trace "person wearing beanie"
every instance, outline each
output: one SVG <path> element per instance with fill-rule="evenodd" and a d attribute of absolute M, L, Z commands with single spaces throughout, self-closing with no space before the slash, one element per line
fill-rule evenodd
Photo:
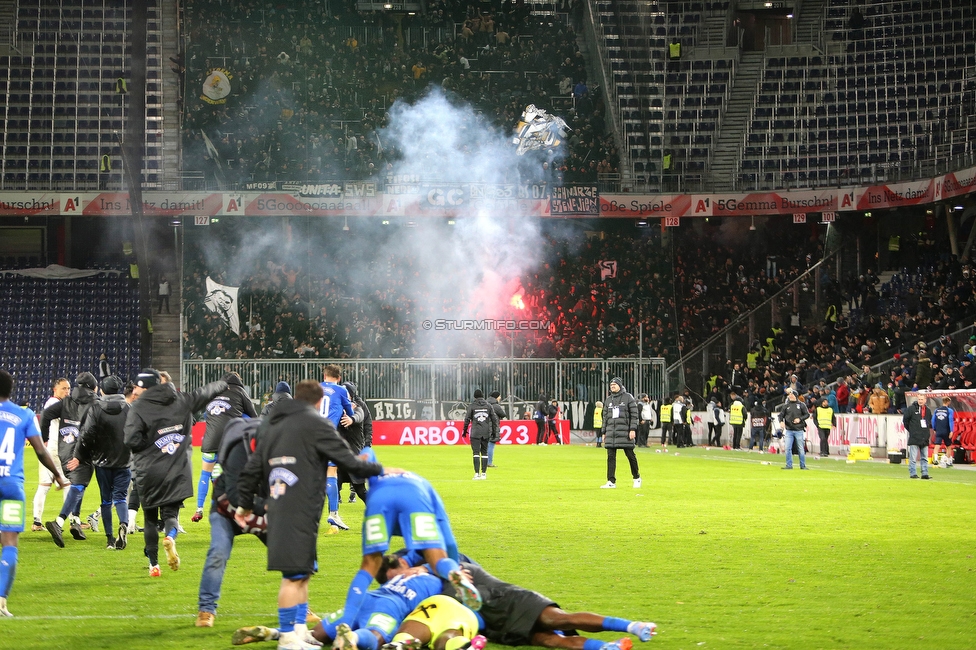
<path fill-rule="evenodd" d="M 206 429 L 201 446 L 202 459 L 200 476 L 197 487 L 197 508 L 190 521 L 199 523 L 203 518 L 203 506 L 206 501 L 214 466 L 218 460 L 217 453 L 227 422 L 233 418 L 245 416 L 251 418 L 256 418 L 257 414 L 253 404 L 246 392 L 239 373 L 231 372 L 222 377 L 229 387 L 205 406 Z"/>
<path fill-rule="evenodd" d="M 488 443 L 491 438 L 499 434 L 499 423 L 498 416 L 489 403 L 485 400 L 483 391 L 477 388 L 474 392 L 474 400 L 468 407 L 465 416 L 462 435 L 468 435 L 470 428 L 470 439 L 473 455 L 474 470 L 475 474 L 473 480 L 483 480 L 487 479 L 488 457 Z"/>
<path fill-rule="evenodd" d="M 130 453 L 124 442 L 124 429 L 129 406 L 122 394 L 124 384 L 119 378 L 110 375 L 101 381 L 103 397 L 92 404 L 82 424 L 78 443 L 75 447 L 73 457 L 65 467 L 71 471 L 84 464 L 93 466 L 101 497 L 100 511 L 109 550 L 123 550 L 127 543 L 128 521 L 127 494 L 131 476 L 129 468 Z M 119 522 L 117 535 L 113 536 L 112 507 L 117 511 Z"/>
<path fill-rule="evenodd" d="M 67 469 L 67 464 L 74 456 L 74 450 L 80 434 L 80 427 L 90 407 L 97 399 L 94 391 L 97 385 L 94 376 L 86 371 L 76 376 L 74 388 L 68 396 L 44 409 L 41 418 L 41 431 L 47 430 L 52 420 L 60 418 L 61 426 L 59 430 L 58 455 L 62 465 L 67 471 L 66 476 L 71 483 L 70 491 L 56 520 L 44 523 L 56 546 L 64 548 L 63 533 L 64 523 L 71 517 L 70 531 L 73 538 L 80 541 L 87 539 L 81 528 L 80 510 L 85 490 L 89 484 L 93 474 L 93 467 L 88 464 L 79 464 L 72 470 Z"/>
<path fill-rule="evenodd" d="M 639 421 L 638 405 L 633 395 L 626 391 L 619 376 L 610 380 L 610 392 L 605 400 L 603 424 L 604 445 L 607 451 L 607 482 L 601 488 L 616 488 L 616 457 L 618 448 L 623 450 L 629 462 L 632 475 L 634 488 L 641 488 L 641 480 L 638 463 L 634 449 Z"/>
<path fill-rule="evenodd" d="M 290 385 L 284 381 L 279 381 L 270 399 L 262 410 L 261 417 L 264 418 L 268 417 L 279 402 L 284 399 L 290 399 L 292 398 Z"/>
<path fill-rule="evenodd" d="M 169 566 L 174 571 L 180 568 L 180 560 L 175 543 L 178 532 L 178 515 L 184 500 L 193 496 L 192 472 L 188 452 L 192 443 L 193 412 L 202 410 L 217 396 L 227 390 L 229 384 L 222 380 L 210 383 L 192 392 L 178 392 L 172 382 L 164 382 L 159 372 L 149 367 L 138 374 L 133 390 L 136 400 L 131 404 L 126 418 L 124 443 L 132 454 L 132 469 L 144 514 L 145 553 L 150 563 L 150 577 L 159 577 L 158 552 L 160 523 L 165 536 L 163 544 Z"/>

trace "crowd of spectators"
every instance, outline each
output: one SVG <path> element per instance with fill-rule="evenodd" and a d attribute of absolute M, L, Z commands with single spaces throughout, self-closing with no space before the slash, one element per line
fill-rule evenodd
<path fill-rule="evenodd" d="M 472 104 L 504 132 L 512 130 L 525 106 L 532 103 L 563 116 L 572 128 L 565 156 L 550 173 L 554 182 L 596 182 L 598 172 L 616 172 L 618 160 L 612 136 L 606 133 L 605 110 L 600 93 L 587 87 L 585 61 L 577 46 L 573 21 L 531 15 L 523 2 L 428 1 L 426 15 L 397 19 L 384 13 L 328 12 L 329 4 L 304 0 L 274 7 L 255 0 L 228 3 L 217 0 L 190 0 L 184 12 L 186 46 L 176 70 L 185 75 L 184 169 L 231 184 L 253 181 L 349 180 L 378 177 L 389 169 L 398 152 L 385 148 L 381 133 L 386 123 L 386 109 L 399 99 L 413 101 L 433 86 Z M 200 98 L 197 91 L 211 68 L 223 68 L 231 74 L 231 92 L 224 103 L 212 104 Z"/>
<path fill-rule="evenodd" d="M 233 223 L 208 229 L 205 237 L 187 237 L 185 288 L 189 313 L 184 350 L 186 358 L 371 358 L 457 356 L 500 356 L 586 358 L 642 356 L 675 359 L 680 351 L 691 349 L 724 323 L 730 314 L 752 307 L 792 280 L 813 257 L 821 243 L 798 234 L 795 242 L 783 236 L 770 243 L 792 260 L 767 276 L 768 244 L 760 240 L 736 248 L 723 245 L 723 232 L 674 234 L 655 228 L 635 229 L 629 224 L 606 224 L 594 232 L 583 222 L 552 222 L 545 225 L 537 263 L 528 268 L 510 290 L 523 306 L 501 315 L 546 321 L 551 325 L 543 335 L 524 333 L 511 339 L 502 332 L 488 345 L 464 336 L 438 339 L 436 347 L 418 328 L 430 318 L 471 318 L 473 299 L 462 290 L 445 292 L 427 286 L 440 269 L 416 257 L 406 245 L 401 253 L 386 243 L 404 235 L 395 228 L 381 229 L 366 236 L 346 234 L 316 219 L 249 219 L 248 229 L 242 232 Z M 241 336 L 233 335 L 214 313 L 203 307 L 207 275 L 219 283 L 240 287 Z"/>
<path fill-rule="evenodd" d="M 732 389 L 747 396 L 747 406 L 762 400 L 772 403 L 780 401 L 786 389 L 792 388 L 811 405 L 825 398 L 839 412 L 894 413 L 905 407 L 905 393 L 912 390 L 970 388 L 976 386 L 976 367 L 974 363 L 976 336 L 960 341 L 949 335 L 974 323 L 976 279 L 955 257 L 946 254 L 933 264 L 897 273 L 883 285 L 869 269 L 864 275 L 847 281 L 843 299 L 850 307 L 846 315 L 838 308 L 837 316 L 798 330 L 775 326 L 768 334 L 771 353 L 760 353 L 752 365 L 745 359 L 730 361 L 728 368 L 707 378 L 706 396 L 723 398 L 725 404 Z M 753 350 L 761 350 L 758 341 Z"/>
<path fill-rule="evenodd" d="M 589 237 L 584 226 L 556 224 L 545 234 L 539 264 L 522 275 L 510 290 L 523 303 L 519 311 L 509 304 L 500 316 L 545 320 L 551 325 L 545 333 L 525 332 L 510 340 L 505 332 L 488 332 L 491 341 L 461 335 L 432 339 L 419 330 L 426 319 L 475 318 L 479 299 L 462 291 L 438 291 L 428 277 L 437 261 L 419 259 L 405 246 L 402 255 L 386 243 L 403 235 L 396 228 L 380 229 L 368 236 L 344 236 L 337 226 L 324 227 L 320 220 L 293 218 L 284 223 L 279 219 L 250 219 L 244 232 L 230 222 L 187 237 L 184 279 L 187 314 L 183 351 L 184 358 L 368 358 L 470 356 L 506 356 L 512 352 L 524 357 L 577 357 L 636 356 L 638 352 L 638 322 L 644 322 L 643 355 L 671 357 L 675 346 L 674 306 L 670 275 L 670 259 L 659 230 L 608 232 Z M 235 334 L 217 314 L 205 307 L 207 277 L 220 284 L 239 287 L 240 334 Z M 605 277 L 600 262 L 612 262 L 616 277 Z M 369 250 L 394 251 L 389 255 L 371 255 Z"/>

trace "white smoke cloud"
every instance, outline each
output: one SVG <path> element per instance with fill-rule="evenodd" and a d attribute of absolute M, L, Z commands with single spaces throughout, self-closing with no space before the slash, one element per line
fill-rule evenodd
<path fill-rule="evenodd" d="M 453 228 L 443 228 L 443 217 L 433 217 L 434 224 L 419 217 L 416 229 L 407 229 L 395 244 L 395 251 L 376 251 L 380 254 L 410 255 L 419 263 L 417 283 L 406 288 L 416 305 L 428 305 L 415 318 L 508 318 L 514 313 L 509 304 L 521 276 L 539 264 L 543 248 L 538 219 L 517 216 L 516 201 L 502 200 L 492 203 L 458 207 Z M 520 180 L 520 168 L 539 169 L 541 161 L 517 157 L 509 135 L 492 125 L 469 105 L 453 102 L 436 89 L 413 104 L 400 101 L 391 106 L 388 125 L 381 137 L 396 150 L 399 159 L 391 173 L 418 177 L 432 183 L 454 183 L 517 184 Z M 467 355 L 491 354 L 498 334 L 427 332 L 416 322 L 419 347 L 439 356 L 470 345 Z M 447 303 L 461 306 L 456 313 L 437 313 Z"/>

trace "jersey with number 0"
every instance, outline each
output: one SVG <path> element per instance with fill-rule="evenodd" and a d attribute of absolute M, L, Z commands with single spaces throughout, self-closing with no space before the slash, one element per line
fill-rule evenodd
<path fill-rule="evenodd" d="M 345 387 L 331 382 L 321 382 L 324 395 L 320 414 L 332 421 L 333 425 L 338 429 L 341 417 L 344 413 L 350 417 L 353 417 L 353 408 L 348 393 Z"/>
<path fill-rule="evenodd" d="M 34 412 L 29 409 L 18 406 L 7 400 L 0 403 L 0 481 L 11 480 L 22 484 L 24 480 L 24 470 L 23 465 L 25 442 L 28 438 L 41 435 Z"/>

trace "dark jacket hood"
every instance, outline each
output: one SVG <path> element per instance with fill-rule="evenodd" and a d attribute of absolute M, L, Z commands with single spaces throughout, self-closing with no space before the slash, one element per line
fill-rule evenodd
<path fill-rule="evenodd" d="M 70 397 L 76 402 L 80 404 L 91 404 L 96 401 L 97 397 L 93 391 L 84 386 L 75 386 L 72 390 Z"/>
<path fill-rule="evenodd" d="M 243 388 L 243 384 L 240 378 L 236 375 L 232 373 L 229 373 L 222 378 L 229 386 L 237 386 Z"/>
<path fill-rule="evenodd" d="M 307 412 L 311 414 L 315 414 L 315 410 L 305 401 L 293 399 L 282 399 L 276 404 L 275 408 L 270 417 L 270 422 L 273 426 L 282 419 L 299 412 Z"/>
<path fill-rule="evenodd" d="M 174 385 L 170 383 L 159 384 L 148 389 L 139 396 L 138 400 L 146 400 L 154 404 L 169 405 L 175 402 L 177 397 L 177 393 Z"/>
<path fill-rule="evenodd" d="M 101 401 L 100 407 L 107 415 L 118 415 L 124 410 L 127 405 L 124 396 L 120 394 L 111 394 L 103 397 Z"/>

